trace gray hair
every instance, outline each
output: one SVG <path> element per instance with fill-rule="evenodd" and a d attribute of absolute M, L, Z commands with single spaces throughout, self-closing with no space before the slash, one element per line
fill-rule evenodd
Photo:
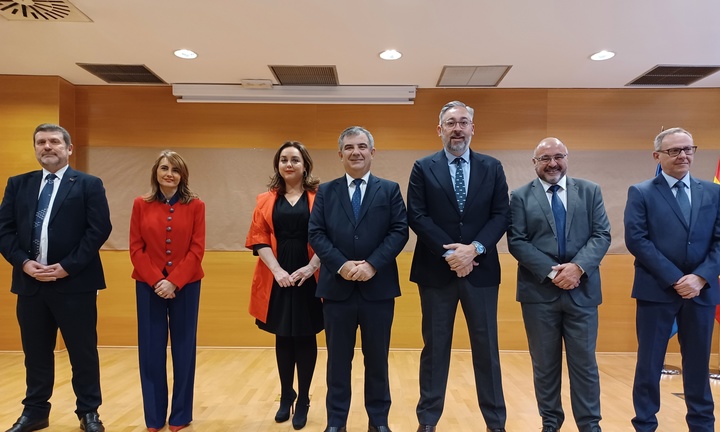
<path fill-rule="evenodd" d="M 352 126 L 345 129 L 340 135 L 338 141 L 339 146 L 339 150 L 342 151 L 343 147 L 343 140 L 347 137 L 363 134 L 367 137 L 369 149 L 374 149 L 374 139 L 371 133 L 366 129 L 360 126 Z"/>
<path fill-rule="evenodd" d="M 451 109 L 456 107 L 460 107 L 465 108 L 468 112 L 470 116 L 470 120 L 472 120 L 474 115 L 474 109 L 462 102 L 458 101 L 451 101 L 444 105 L 440 112 L 439 117 L 439 123 L 442 123 L 443 117 L 446 112 Z"/>
<path fill-rule="evenodd" d="M 56 124 L 44 123 L 36 127 L 33 133 L 33 146 L 35 142 L 35 137 L 38 132 L 61 132 L 65 143 L 67 147 L 72 144 L 70 135 L 68 131 L 64 128 Z"/>
<path fill-rule="evenodd" d="M 661 132 L 655 137 L 654 142 L 654 150 L 657 151 L 661 150 L 662 142 L 665 137 L 672 134 L 682 133 L 687 135 L 692 141 L 692 135 L 687 131 L 682 128 L 678 127 L 674 127 L 665 130 Z"/>

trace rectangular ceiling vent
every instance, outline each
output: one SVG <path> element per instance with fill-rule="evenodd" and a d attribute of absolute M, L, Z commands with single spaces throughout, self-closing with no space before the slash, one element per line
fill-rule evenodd
<path fill-rule="evenodd" d="M 436 87 L 497 87 L 498 85 L 508 72 L 512 66 L 504 65 L 498 65 L 494 66 L 444 66 Z"/>
<path fill-rule="evenodd" d="M 335 66 L 314 66 L 310 65 L 300 66 L 275 65 L 269 67 L 279 85 L 284 85 L 301 86 L 305 85 L 310 86 L 334 86 L 339 85 L 337 71 Z"/>
<path fill-rule="evenodd" d="M 105 64 L 93 64 L 77 63 L 77 65 L 106 82 L 110 84 L 166 84 L 164 81 L 144 65 L 127 65 Z"/>
<path fill-rule="evenodd" d="M 36 0 L 32 1 L 22 0 L 0 0 L 0 16 L 8 20 L 15 21 L 63 22 L 93 22 L 88 17 L 67 0 Z"/>
<path fill-rule="evenodd" d="M 720 70 L 720 66 L 688 66 L 666 65 L 658 65 L 629 83 L 625 86 L 688 86 L 715 73 Z"/>

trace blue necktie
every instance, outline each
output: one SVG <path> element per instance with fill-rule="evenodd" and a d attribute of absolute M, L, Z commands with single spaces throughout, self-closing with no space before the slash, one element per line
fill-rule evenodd
<path fill-rule="evenodd" d="M 686 221 L 689 225 L 691 214 L 691 206 L 687 195 L 685 191 L 686 184 L 682 181 L 678 181 L 675 185 L 677 192 L 676 197 L 680 208 Z"/>
<path fill-rule="evenodd" d="M 33 235 L 32 239 L 33 247 L 36 258 L 40 257 L 40 240 L 43 222 L 48 210 L 53 191 L 53 183 L 57 176 L 51 173 L 46 176 L 47 182 L 43 188 L 38 199 L 33 228 Z"/>
<path fill-rule="evenodd" d="M 362 179 L 354 179 L 353 181 L 355 185 L 355 190 L 352 197 L 351 201 L 354 215 L 356 222 L 359 218 L 360 211 L 361 205 L 361 185 L 363 181 Z"/>
<path fill-rule="evenodd" d="M 457 165 L 454 182 L 454 188 L 459 209 L 461 213 L 464 211 L 464 207 L 467 193 L 466 193 L 464 177 L 463 167 L 464 159 L 458 157 L 452 162 Z"/>
<path fill-rule="evenodd" d="M 566 230 L 566 211 L 558 194 L 560 187 L 559 185 L 553 185 L 549 188 L 552 193 L 551 204 L 552 202 L 552 210 L 555 222 L 557 232 L 558 252 L 558 258 L 563 262 L 565 261 L 566 247 L 565 228 Z"/>

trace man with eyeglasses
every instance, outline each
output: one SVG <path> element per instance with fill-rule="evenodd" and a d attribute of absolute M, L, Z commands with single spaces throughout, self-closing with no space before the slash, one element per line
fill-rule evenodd
<path fill-rule="evenodd" d="M 680 127 L 662 131 L 655 139 L 653 156 L 662 168 L 662 174 L 629 188 L 624 217 L 626 247 L 635 257 L 635 272 L 632 295 L 636 300 L 636 328 L 638 343 L 637 361 L 633 389 L 633 401 L 635 413 L 632 423 L 636 431 L 654 431 L 659 427 L 656 415 L 660 408 L 660 384 L 661 372 L 673 321 L 678 320 L 678 339 L 682 356 L 684 396 L 688 411 L 686 419 L 690 432 L 714 432 L 714 404 L 708 377 L 711 343 L 716 305 L 720 302 L 718 279 L 720 272 L 720 185 L 690 176 L 690 170 L 696 149 L 691 134 Z"/>
<path fill-rule="evenodd" d="M 443 410 L 448 378 L 454 321 L 458 303 L 462 305 L 468 326 L 478 400 L 488 431 L 505 432 L 506 410 L 503 392 L 498 348 L 497 311 L 500 267 L 496 245 L 506 231 L 509 222 L 508 189 L 503 168 L 499 160 L 470 150 L 470 144 L 474 131 L 472 108 L 459 101 L 453 101 L 441 108 L 437 130 L 444 148 L 440 151 L 415 162 L 410 177 L 407 196 L 409 225 L 418 236 L 411 268 L 410 280 L 418 284 L 422 311 L 422 332 L 424 343 L 420 361 L 420 398 L 416 411 L 419 422 L 418 432 L 434 432 Z"/>
<path fill-rule="evenodd" d="M 595 354 L 598 329 L 598 306 L 602 300 L 599 266 L 610 245 L 610 224 L 605 210 L 600 187 L 589 181 L 567 176 L 568 162 L 568 148 L 557 138 L 550 137 L 542 140 L 536 148 L 532 160 L 537 175 L 536 179 L 512 192 L 510 202 L 511 222 L 507 237 L 509 251 L 518 261 L 516 298 L 520 302 L 532 361 L 535 393 L 543 425 L 542 432 L 558 432 L 565 419 L 561 399 L 562 373 L 562 351 L 565 346 L 570 383 L 570 393 L 573 415 L 579 432 L 599 432 L 601 419 L 599 374 Z"/>

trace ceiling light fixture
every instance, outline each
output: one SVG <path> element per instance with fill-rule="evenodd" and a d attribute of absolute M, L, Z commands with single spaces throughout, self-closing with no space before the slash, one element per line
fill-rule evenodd
<path fill-rule="evenodd" d="M 194 52 L 190 50 L 186 49 L 179 49 L 175 51 L 174 50 L 174 55 L 182 59 L 193 59 L 197 58 L 198 55 Z"/>
<path fill-rule="evenodd" d="M 596 61 L 601 61 L 610 59 L 614 57 L 615 53 L 611 51 L 603 50 L 602 50 L 590 56 L 590 59 Z"/>
<path fill-rule="evenodd" d="M 379 52 L 379 57 L 384 60 L 396 60 L 402 57 L 402 53 L 396 50 L 392 49 L 388 50 L 386 50 L 380 53 Z"/>

